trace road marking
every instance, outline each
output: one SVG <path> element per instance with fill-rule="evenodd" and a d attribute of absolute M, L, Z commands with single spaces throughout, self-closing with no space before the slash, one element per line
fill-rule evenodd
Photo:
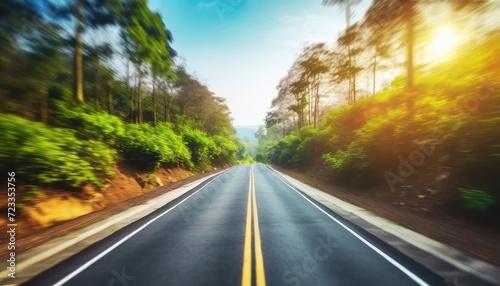
<path fill-rule="evenodd" d="M 320 207 L 305 196 L 302 193 L 271 171 L 271 169 L 274 171 L 274 169 L 268 167 L 267 165 L 264 165 L 267 170 L 273 175 L 286 185 L 296 192 L 306 200 L 330 218 L 352 234 L 366 245 L 376 252 L 393 265 L 401 271 L 418 284 L 422 286 L 430 286 L 430 285 L 391 257 L 375 246 L 361 236 L 353 230 L 325 211 Z"/>
<path fill-rule="evenodd" d="M 242 281 L 242 286 L 252 286 L 252 255 L 251 251 L 252 239 L 252 218 L 253 220 L 253 236 L 255 260 L 256 286 L 266 286 L 264 264 L 261 243 L 260 232 L 257 208 L 254 174 L 252 165 L 250 172 L 249 190 L 248 197 L 247 207 L 246 228 L 244 249 Z"/>
<path fill-rule="evenodd" d="M 252 286 L 252 255 L 251 251 L 252 237 L 251 223 L 252 215 L 252 210 L 251 206 L 252 202 L 252 178 L 250 174 L 249 184 L 248 197 L 247 207 L 246 226 L 245 236 L 244 249 L 242 281 L 242 286 Z"/>
<path fill-rule="evenodd" d="M 264 268 L 264 264 L 261 243 L 258 215 L 256 197 L 255 183 L 253 169 L 252 165 L 251 172 L 251 178 L 253 193 L 253 202 L 254 224 L 255 246 L 256 272 L 256 286 L 264 286 L 266 285 Z"/>
<path fill-rule="evenodd" d="M 155 221 L 169 212 L 203 189 L 213 181 L 233 168 L 230 168 L 215 177 L 198 190 L 167 210 L 150 220 L 140 227 L 108 248 L 69 274 L 53 285 L 57 286 L 65 285 L 64 284 L 89 267 L 100 259 L 123 243 L 142 230 L 151 224 Z"/>

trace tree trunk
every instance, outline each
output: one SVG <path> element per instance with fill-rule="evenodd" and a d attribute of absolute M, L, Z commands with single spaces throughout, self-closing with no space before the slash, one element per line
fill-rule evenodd
<path fill-rule="evenodd" d="M 313 121 L 312 118 L 313 112 L 312 114 L 314 101 L 313 99 L 313 95 L 314 89 L 310 83 L 308 88 L 309 90 L 309 97 L 308 99 L 309 103 L 308 110 L 309 116 L 307 123 L 307 125 L 311 125 Z"/>
<path fill-rule="evenodd" d="M 152 95 L 152 102 L 153 120 L 153 125 L 155 126 L 157 125 L 157 121 L 156 104 L 155 87 L 156 80 L 154 79 L 153 78 Z"/>
<path fill-rule="evenodd" d="M 138 89 L 137 94 L 138 112 L 138 123 L 141 124 L 143 123 L 143 117 L 142 102 L 141 91 L 142 83 L 142 79 L 140 75 L 139 76 Z"/>
<path fill-rule="evenodd" d="M 128 92 L 130 96 L 130 111 L 129 115 L 130 119 L 130 122 L 133 122 L 134 113 L 133 106 L 134 106 L 133 99 L 133 92 L 131 91 L 130 80 L 130 61 L 131 60 L 127 59 L 126 67 L 127 71 L 126 78 L 126 89 Z M 128 42 L 125 42 L 125 48 L 128 53 Z"/>
<path fill-rule="evenodd" d="M 375 54 L 373 64 L 373 78 L 372 95 L 376 94 L 375 93 L 376 87 L 376 69 L 377 61 L 377 57 Z"/>
<path fill-rule="evenodd" d="M 165 93 L 165 100 L 163 106 L 163 115 L 166 123 L 167 121 L 168 123 L 168 94 Z"/>
<path fill-rule="evenodd" d="M 108 108 L 108 113 L 112 115 L 114 113 L 113 106 L 113 97 L 112 90 L 110 85 L 107 86 Z"/>
<path fill-rule="evenodd" d="M 348 103 L 351 104 L 352 102 L 352 65 L 352 61 L 350 45 L 348 47 L 348 61 L 349 79 L 349 88 Z"/>
<path fill-rule="evenodd" d="M 352 16 L 351 5 L 352 5 L 351 0 L 347 0 L 345 3 L 346 13 L 346 29 L 348 29 L 351 25 Z M 349 76 L 348 96 L 347 100 L 349 105 L 352 103 L 352 78 L 353 77 Z M 350 44 L 347 46 L 348 50 L 348 61 L 349 65 L 348 67 L 349 71 L 351 71 L 352 63 L 351 52 L 351 48 Z"/>
<path fill-rule="evenodd" d="M 95 63 L 95 78 L 94 82 L 95 94 L 95 107 L 96 111 L 99 111 L 100 107 L 99 100 L 99 63 L 97 60 Z"/>
<path fill-rule="evenodd" d="M 353 102 L 351 103 L 355 103 L 356 101 L 356 71 L 354 71 L 352 76 L 353 86 L 353 99 L 352 97 Z"/>
<path fill-rule="evenodd" d="M 48 122 L 48 102 L 47 89 L 43 84 L 41 85 L 40 86 L 40 120 L 41 122 L 46 123 Z"/>
<path fill-rule="evenodd" d="M 319 102 L 320 98 L 319 91 L 319 81 L 315 86 L 315 98 L 314 115 L 314 128 L 317 128 L 319 120 Z M 316 79 L 317 81 L 320 79 Z"/>
<path fill-rule="evenodd" d="M 170 95 L 168 89 L 165 96 L 165 122 L 170 122 L 170 109 L 172 100 L 172 96 Z"/>
<path fill-rule="evenodd" d="M 77 1 L 76 6 L 76 19 L 75 40 L 74 63 L 75 86 L 74 89 L 76 100 L 81 103 L 85 102 L 84 101 L 83 80 L 83 45 L 82 41 L 83 27 L 83 5 L 81 1 Z"/>
<path fill-rule="evenodd" d="M 135 123 L 133 122 L 137 123 L 136 120 L 134 109 L 135 105 L 135 97 L 136 89 L 129 86 L 128 91 L 129 89 L 130 97 L 130 122 Z M 134 73 L 134 84 L 136 81 L 136 76 Z"/>
<path fill-rule="evenodd" d="M 414 50 L 413 52 L 414 46 L 414 4 L 412 1 L 408 1 L 406 8 L 407 18 L 407 75 L 407 89 L 412 89 L 414 84 Z"/>
<path fill-rule="evenodd" d="M 299 129 L 304 126 L 305 126 L 305 116 L 306 118 L 305 112 L 305 108 L 303 109 L 302 110 L 300 114 L 301 118 L 300 122 L 301 121 L 300 127 Z"/>
<path fill-rule="evenodd" d="M 130 95 L 130 122 L 132 122 L 132 124 L 135 120 L 134 108 L 135 102 L 134 103 L 135 91 L 133 90 L 131 90 Z"/>
<path fill-rule="evenodd" d="M 123 33 L 122 36 L 123 36 L 124 44 L 125 56 L 127 57 L 126 60 L 126 83 L 127 87 L 130 87 L 130 82 L 131 78 L 130 73 L 130 69 L 131 55 L 129 47 L 129 43 L 128 38 L 126 33 Z"/>

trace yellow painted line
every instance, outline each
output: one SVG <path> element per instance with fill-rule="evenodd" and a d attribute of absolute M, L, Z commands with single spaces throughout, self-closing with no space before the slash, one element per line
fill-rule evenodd
<path fill-rule="evenodd" d="M 246 226 L 243 261 L 242 286 L 252 286 L 252 255 L 251 251 L 252 241 L 252 217 L 253 219 L 253 235 L 255 259 L 256 286 L 266 286 L 262 249 L 261 245 L 260 232 L 257 208 L 255 188 L 255 183 L 253 169 L 253 165 L 250 170 L 250 176 L 247 209 Z"/>
<path fill-rule="evenodd" d="M 254 179 L 253 168 L 252 166 L 251 173 L 251 183 L 253 192 L 253 203 L 254 225 L 255 247 L 256 273 L 256 286 L 264 286 L 266 285 L 264 268 L 264 264 L 262 251 L 261 244 L 259 224 L 257 208 L 256 196 L 255 191 L 255 184 Z"/>
<path fill-rule="evenodd" d="M 253 180 L 252 176 L 250 175 L 249 187 L 247 207 L 246 226 L 245 238 L 244 247 L 243 264 L 242 281 L 241 286 L 252 286 L 252 258 L 251 247 L 252 241 L 251 232 L 252 234 L 251 225 L 252 213 L 251 204 Z"/>

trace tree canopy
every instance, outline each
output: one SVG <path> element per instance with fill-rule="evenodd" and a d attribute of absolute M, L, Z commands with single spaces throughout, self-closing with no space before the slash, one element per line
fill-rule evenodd
<path fill-rule="evenodd" d="M 0 128 L 5 138 L 0 145 L 1 170 L 13 168 L 25 177 L 25 183 L 38 188 L 80 188 L 86 184 L 92 184 L 98 187 L 113 173 L 113 166 L 120 162 L 127 162 L 149 173 L 158 168 L 182 167 L 196 172 L 200 172 L 237 163 L 241 159 L 248 160 L 244 144 L 237 139 L 230 114 L 224 98 L 218 97 L 196 78 L 187 71 L 187 67 L 175 63 L 176 52 L 173 48 L 173 36 L 159 13 L 151 10 L 147 0 L 93 0 L 55 1 L 27 1 L 7 0 L 0 3 L 0 38 L 2 42 L 0 49 L 0 100 L 5 103 L 0 106 Z"/>
<path fill-rule="evenodd" d="M 266 125 L 255 134 L 259 141 L 257 160 L 321 175 L 337 184 L 360 187 L 371 187 L 386 185 L 389 191 L 403 190 L 405 185 L 421 177 L 454 185 L 445 190 L 460 201 L 462 207 L 485 211 L 500 210 L 499 180 L 490 171 L 500 167 L 498 122 L 500 113 L 500 95 L 498 91 L 499 57 L 499 28 L 492 24 L 484 24 L 490 13 L 498 12 L 499 4 L 486 1 L 373 1 L 363 18 L 359 22 L 349 24 L 333 43 L 313 43 L 304 47 L 278 85 L 276 95 L 265 119 Z M 450 16 L 441 22 L 428 20 L 436 9 L 447 11 Z M 322 1 L 323 5 L 354 5 L 356 1 Z M 385 84 L 378 79 L 389 74 L 393 75 Z M 451 47 L 450 37 L 462 38 Z M 449 29 L 444 35 L 437 33 L 444 27 Z M 366 85 L 361 84 L 364 78 L 368 79 Z"/>

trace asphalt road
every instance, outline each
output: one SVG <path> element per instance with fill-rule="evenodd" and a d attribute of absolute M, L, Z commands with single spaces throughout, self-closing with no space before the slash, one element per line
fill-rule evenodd
<path fill-rule="evenodd" d="M 25 285 L 182 285 L 257 285 L 411 285 L 448 285 L 441 278 L 396 250 L 293 188 L 280 176 L 263 165 L 245 165 L 235 167 L 207 181 L 148 216 L 124 228 L 28 281 Z"/>

